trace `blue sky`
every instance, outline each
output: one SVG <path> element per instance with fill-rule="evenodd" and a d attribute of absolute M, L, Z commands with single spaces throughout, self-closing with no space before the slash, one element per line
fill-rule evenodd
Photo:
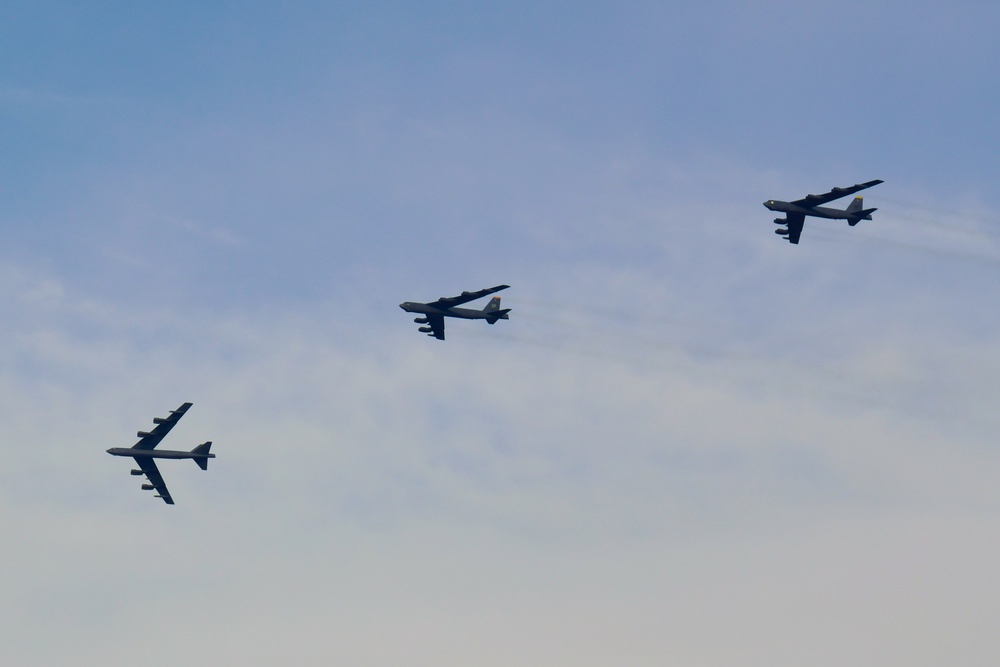
<path fill-rule="evenodd" d="M 999 269 L 997 7 L 992 3 L 504 3 L 213 3 L 7 4 L 0 22 L 0 355 L 1 437 L 9 451 L 0 470 L 0 517 L 7 536 L 0 580 L 0 660 L 6 664 L 232 664 L 583 665 L 676 663 L 693 665 L 994 664 L 1000 494 L 996 490 L 997 273 Z M 182 462 L 161 468 L 178 505 L 170 508 L 140 493 L 124 462 L 103 454 L 184 401 L 195 404 L 167 442 L 180 450 L 212 438 L 218 457 L 206 474 Z M 856 227 L 815 220 L 794 248 L 775 236 L 765 198 L 791 199 L 876 178 L 886 182 L 864 194 L 875 218 Z M 453 322 L 444 343 L 424 338 L 397 305 L 502 283 L 510 322 Z"/>

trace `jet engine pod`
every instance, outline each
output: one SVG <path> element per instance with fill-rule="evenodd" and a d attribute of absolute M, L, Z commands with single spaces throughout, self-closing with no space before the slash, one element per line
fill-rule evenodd
<path fill-rule="evenodd" d="M 779 228 L 774 230 L 776 234 L 783 236 L 787 236 L 789 234 L 789 230 L 786 228 Z"/>
<path fill-rule="evenodd" d="M 156 424 L 162 424 L 167 422 L 167 420 L 163 418 L 155 417 L 153 419 L 153 423 Z"/>
<path fill-rule="evenodd" d="M 430 327 L 419 327 L 418 331 L 426 333 L 430 333 L 434 330 Z"/>
<path fill-rule="evenodd" d="M 425 324 L 429 322 L 428 318 L 420 317 L 414 319 L 414 322 L 420 324 Z"/>
<path fill-rule="evenodd" d="M 776 224 L 782 225 L 786 223 L 788 219 L 784 218 L 776 218 L 772 221 Z"/>
<path fill-rule="evenodd" d="M 143 438 L 148 436 L 151 434 L 148 432 L 142 431 L 138 431 L 137 433 L 137 437 Z"/>
<path fill-rule="evenodd" d="M 142 475 L 145 473 L 141 470 L 135 469 L 133 469 L 129 473 L 133 476 L 137 476 Z"/>
<path fill-rule="evenodd" d="M 142 484 L 141 488 L 144 490 L 152 490 L 156 487 L 150 484 Z"/>

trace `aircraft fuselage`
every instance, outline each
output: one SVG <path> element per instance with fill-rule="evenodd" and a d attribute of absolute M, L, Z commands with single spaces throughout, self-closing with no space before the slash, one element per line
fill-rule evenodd
<path fill-rule="evenodd" d="M 774 200 L 769 200 L 764 202 L 764 206 L 770 210 L 779 212 L 797 214 L 808 216 L 831 219 L 844 219 L 849 220 L 856 217 L 846 210 L 836 209 L 818 206 L 814 207 L 805 207 L 789 202 Z"/>
<path fill-rule="evenodd" d="M 118 456 L 173 459 L 204 459 L 215 458 L 215 454 L 201 454 L 188 451 L 166 450 L 159 450 L 155 449 L 151 450 L 132 448 L 111 448 L 105 451 L 110 454 Z"/>
<path fill-rule="evenodd" d="M 409 302 L 405 302 L 398 305 L 406 312 L 430 315 L 435 315 L 465 319 L 489 319 L 490 313 L 480 310 L 456 307 L 448 308 L 438 308 L 425 303 Z M 500 319 L 507 319 L 506 315 L 502 315 Z"/>

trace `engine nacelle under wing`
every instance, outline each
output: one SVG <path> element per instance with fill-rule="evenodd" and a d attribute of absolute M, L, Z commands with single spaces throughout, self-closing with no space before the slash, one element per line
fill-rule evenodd
<path fill-rule="evenodd" d="M 148 432 L 142 431 L 138 431 L 137 433 L 137 437 L 143 438 L 148 436 L 151 434 Z"/>
<path fill-rule="evenodd" d="M 430 327 L 419 327 L 418 331 L 426 333 L 430 333 L 434 330 Z"/>
<path fill-rule="evenodd" d="M 142 484 L 141 488 L 144 490 L 153 490 L 155 489 L 154 485 L 150 484 Z"/>
<path fill-rule="evenodd" d="M 419 317 L 414 319 L 414 322 L 420 324 L 427 324 L 429 321 L 429 319 L 424 317 Z"/>
<path fill-rule="evenodd" d="M 141 470 L 135 469 L 133 469 L 129 473 L 133 476 L 137 476 L 142 475 L 145 473 Z"/>
<path fill-rule="evenodd" d="M 776 234 L 783 236 L 788 236 L 790 231 L 786 228 L 779 228 L 774 230 Z"/>

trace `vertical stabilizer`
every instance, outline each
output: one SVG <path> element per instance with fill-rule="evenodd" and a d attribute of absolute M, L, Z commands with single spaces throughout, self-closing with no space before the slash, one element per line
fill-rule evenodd
<path fill-rule="evenodd" d="M 510 308 L 500 309 L 501 299 L 499 296 L 494 296 L 484 308 L 482 312 L 486 315 L 486 319 L 489 324 L 494 324 L 500 319 L 509 319 L 508 315 Z"/>
<path fill-rule="evenodd" d="M 487 313 L 498 311 L 500 308 L 501 301 L 501 297 L 495 295 L 487 304 L 484 308 L 482 312 Z"/>
<path fill-rule="evenodd" d="M 872 220 L 871 214 L 878 209 L 876 208 L 863 209 L 863 196 L 857 196 L 851 204 L 846 210 L 848 224 L 853 227 L 862 220 Z"/>

